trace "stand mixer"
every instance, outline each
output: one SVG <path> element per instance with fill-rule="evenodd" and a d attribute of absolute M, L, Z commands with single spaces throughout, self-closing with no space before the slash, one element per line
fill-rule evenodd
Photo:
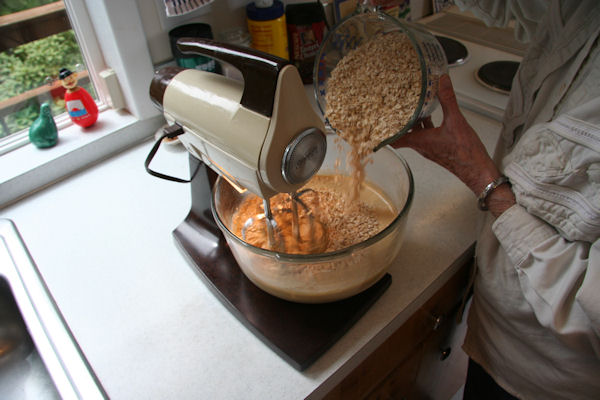
<path fill-rule="evenodd" d="M 213 293 L 234 316 L 269 347 L 296 369 L 303 370 L 316 360 L 360 318 L 391 284 L 391 276 L 385 271 L 399 251 L 413 194 L 412 174 L 405 161 L 390 148 L 381 149 L 375 162 L 367 166 L 367 173 L 378 186 L 386 188 L 386 195 L 392 200 L 399 213 L 391 224 L 370 239 L 339 251 L 321 254 L 289 254 L 278 248 L 277 229 L 270 214 L 270 200 L 279 193 L 289 193 L 293 199 L 288 211 L 297 216 L 304 206 L 302 200 L 305 184 L 315 173 L 338 174 L 337 160 L 349 149 L 334 144 L 334 135 L 326 135 L 323 121 L 310 104 L 298 71 L 285 60 L 252 50 L 218 43 L 206 39 L 180 39 L 178 46 L 182 51 L 206 55 L 231 64 L 242 72 L 244 83 L 212 73 L 170 67 L 157 72 L 150 86 L 150 97 L 163 111 L 169 125 L 146 159 L 146 168 L 152 175 L 180 182 L 190 182 L 192 199 L 190 212 L 173 233 L 177 245 Z M 236 213 L 238 200 L 250 192 L 263 199 L 265 213 L 247 224 L 266 223 L 272 250 L 252 246 L 227 228 L 231 220 L 226 214 Z M 164 138 L 179 137 L 189 154 L 191 179 L 187 180 L 166 176 L 150 169 L 150 163 Z M 260 277 L 263 272 L 276 275 L 274 283 L 281 290 L 275 290 Z M 313 271 L 308 275 L 295 275 L 296 271 Z"/>
<path fill-rule="evenodd" d="M 200 38 L 181 38 L 177 44 L 182 53 L 209 56 L 238 68 L 244 79 L 243 83 L 217 74 L 199 70 L 168 67 L 156 72 L 150 87 L 150 96 L 154 103 L 162 109 L 169 126 L 166 130 L 165 137 L 178 137 L 190 154 L 224 178 L 241 192 L 247 190 L 264 199 L 264 214 L 247 220 L 248 226 L 264 220 L 270 248 L 281 246 L 269 199 L 279 193 L 291 193 L 294 206 L 291 210 L 297 222 L 297 203 L 305 207 L 296 192 L 316 173 L 324 159 L 326 151 L 325 125 L 308 100 L 298 70 L 286 60 L 251 49 Z M 161 177 L 166 177 L 149 169 L 149 163 L 160 144 L 160 140 L 145 164 L 149 173 Z"/>

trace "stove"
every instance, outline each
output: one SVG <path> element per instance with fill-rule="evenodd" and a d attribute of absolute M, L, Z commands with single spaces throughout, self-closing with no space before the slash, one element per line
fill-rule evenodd
<path fill-rule="evenodd" d="M 468 60 L 469 54 L 467 48 L 460 41 L 444 36 L 435 35 L 436 38 L 441 45 L 445 54 L 450 68 L 464 64 Z"/>
<path fill-rule="evenodd" d="M 493 61 L 483 65 L 477 70 L 476 77 L 478 82 L 482 85 L 492 90 L 505 94 L 509 94 L 512 86 L 512 82 L 520 64 L 519 62 L 513 61 Z"/>
<path fill-rule="evenodd" d="M 451 64 L 449 70 L 459 105 L 464 108 L 489 117 L 501 122 L 509 98 L 508 93 L 512 79 L 524 52 L 525 46 L 514 40 L 512 30 L 486 27 L 483 23 L 471 17 L 466 17 L 460 14 L 451 12 L 444 12 L 417 21 L 438 37 L 443 38 L 440 42 L 443 47 L 459 48 L 461 44 L 467 51 L 467 57 L 458 56 L 458 61 Z M 457 57 L 451 56 L 451 62 Z M 490 78 L 490 69 L 493 74 Z"/>

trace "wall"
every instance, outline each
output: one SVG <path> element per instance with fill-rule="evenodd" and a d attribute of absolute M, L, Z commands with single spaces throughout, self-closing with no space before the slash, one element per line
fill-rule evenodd
<path fill-rule="evenodd" d="M 251 0 L 215 0 L 211 3 L 193 12 L 180 17 L 166 17 L 162 0 L 136 0 L 146 35 L 152 60 L 155 65 L 168 61 L 172 58 L 168 37 L 168 31 L 175 26 L 193 22 L 201 22 L 210 24 L 216 38 L 222 32 L 235 27 L 246 27 L 245 14 L 245 7 Z M 300 3 L 308 0 L 284 0 L 284 4 Z"/>
<path fill-rule="evenodd" d="M 148 45 L 152 60 L 155 65 L 166 62 L 172 59 L 168 36 L 168 31 L 176 26 L 192 22 L 201 22 L 210 24 L 215 37 L 226 30 L 237 27 L 246 27 L 245 14 L 245 6 L 252 0 L 215 0 L 210 4 L 181 17 L 166 17 L 163 0 L 136 0 L 145 33 L 148 41 Z M 411 0 L 413 19 L 417 19 L 430 13 L 431 4 L 429 0 Z M 300 3 L 312 0 L 283 0 L 284 4 Z"/>

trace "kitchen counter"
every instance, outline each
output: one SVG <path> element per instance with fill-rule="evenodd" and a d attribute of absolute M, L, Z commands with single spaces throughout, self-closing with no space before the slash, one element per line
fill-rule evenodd
<path fill-rule="evenodd" d="M 415 198 L 410 212 L 406 239 L 399 256 L 390 269 L 392 284 L 382 296 L 348 332 L 314 364 L 302 373 L 295 370 L 244 327 L 214 296 L 176 247 L 171 232 L 185 218 L 190 206 L 189 186 L 154 178 L 145 172 L 143 164 L 152 143 L 147 141 L 72 177 L 49 187 L 1 211 L 0 217 L 14 220 L 58 307 L 107 394 L 113 399 L 161 398 L 260 399 L 287 399 L 318 398 L 327 392 L 386 339 L 454 273 L 452 264 L 475 240 L 479 216 L 475 198 L 459 180 L 441 168 L 408 149 L 399 150 L 412 169 L 415 182 Z M 154 169 L 170 174 L 187 175 L 187 155 L 182 148 L 169 145 L 162 148 L 153 164 Z M 493 120 L 465 111 L 468 120 L 482 136 L 488 150 L 492 151 L 500 125 Z M 440 109 L 434 115 L 434 121 L 440 121 Z"/>

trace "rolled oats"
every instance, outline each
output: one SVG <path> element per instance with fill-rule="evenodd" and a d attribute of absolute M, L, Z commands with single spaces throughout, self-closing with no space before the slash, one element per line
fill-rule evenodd
<path fill-rule="evenodd" d="M 362 160 L 381 142 L 391 137 L 405 127 L 414 113 L 420 98 L 421 86 L 421 72 L 419 58 L 408 36 L 400 30 L 376 35 L 365 43 L 352 50 L 338 62 L 327 82 L 326 103 L 325 116 L 338 135 L 351 145 L 357 153 L 357 159 Z"/>

